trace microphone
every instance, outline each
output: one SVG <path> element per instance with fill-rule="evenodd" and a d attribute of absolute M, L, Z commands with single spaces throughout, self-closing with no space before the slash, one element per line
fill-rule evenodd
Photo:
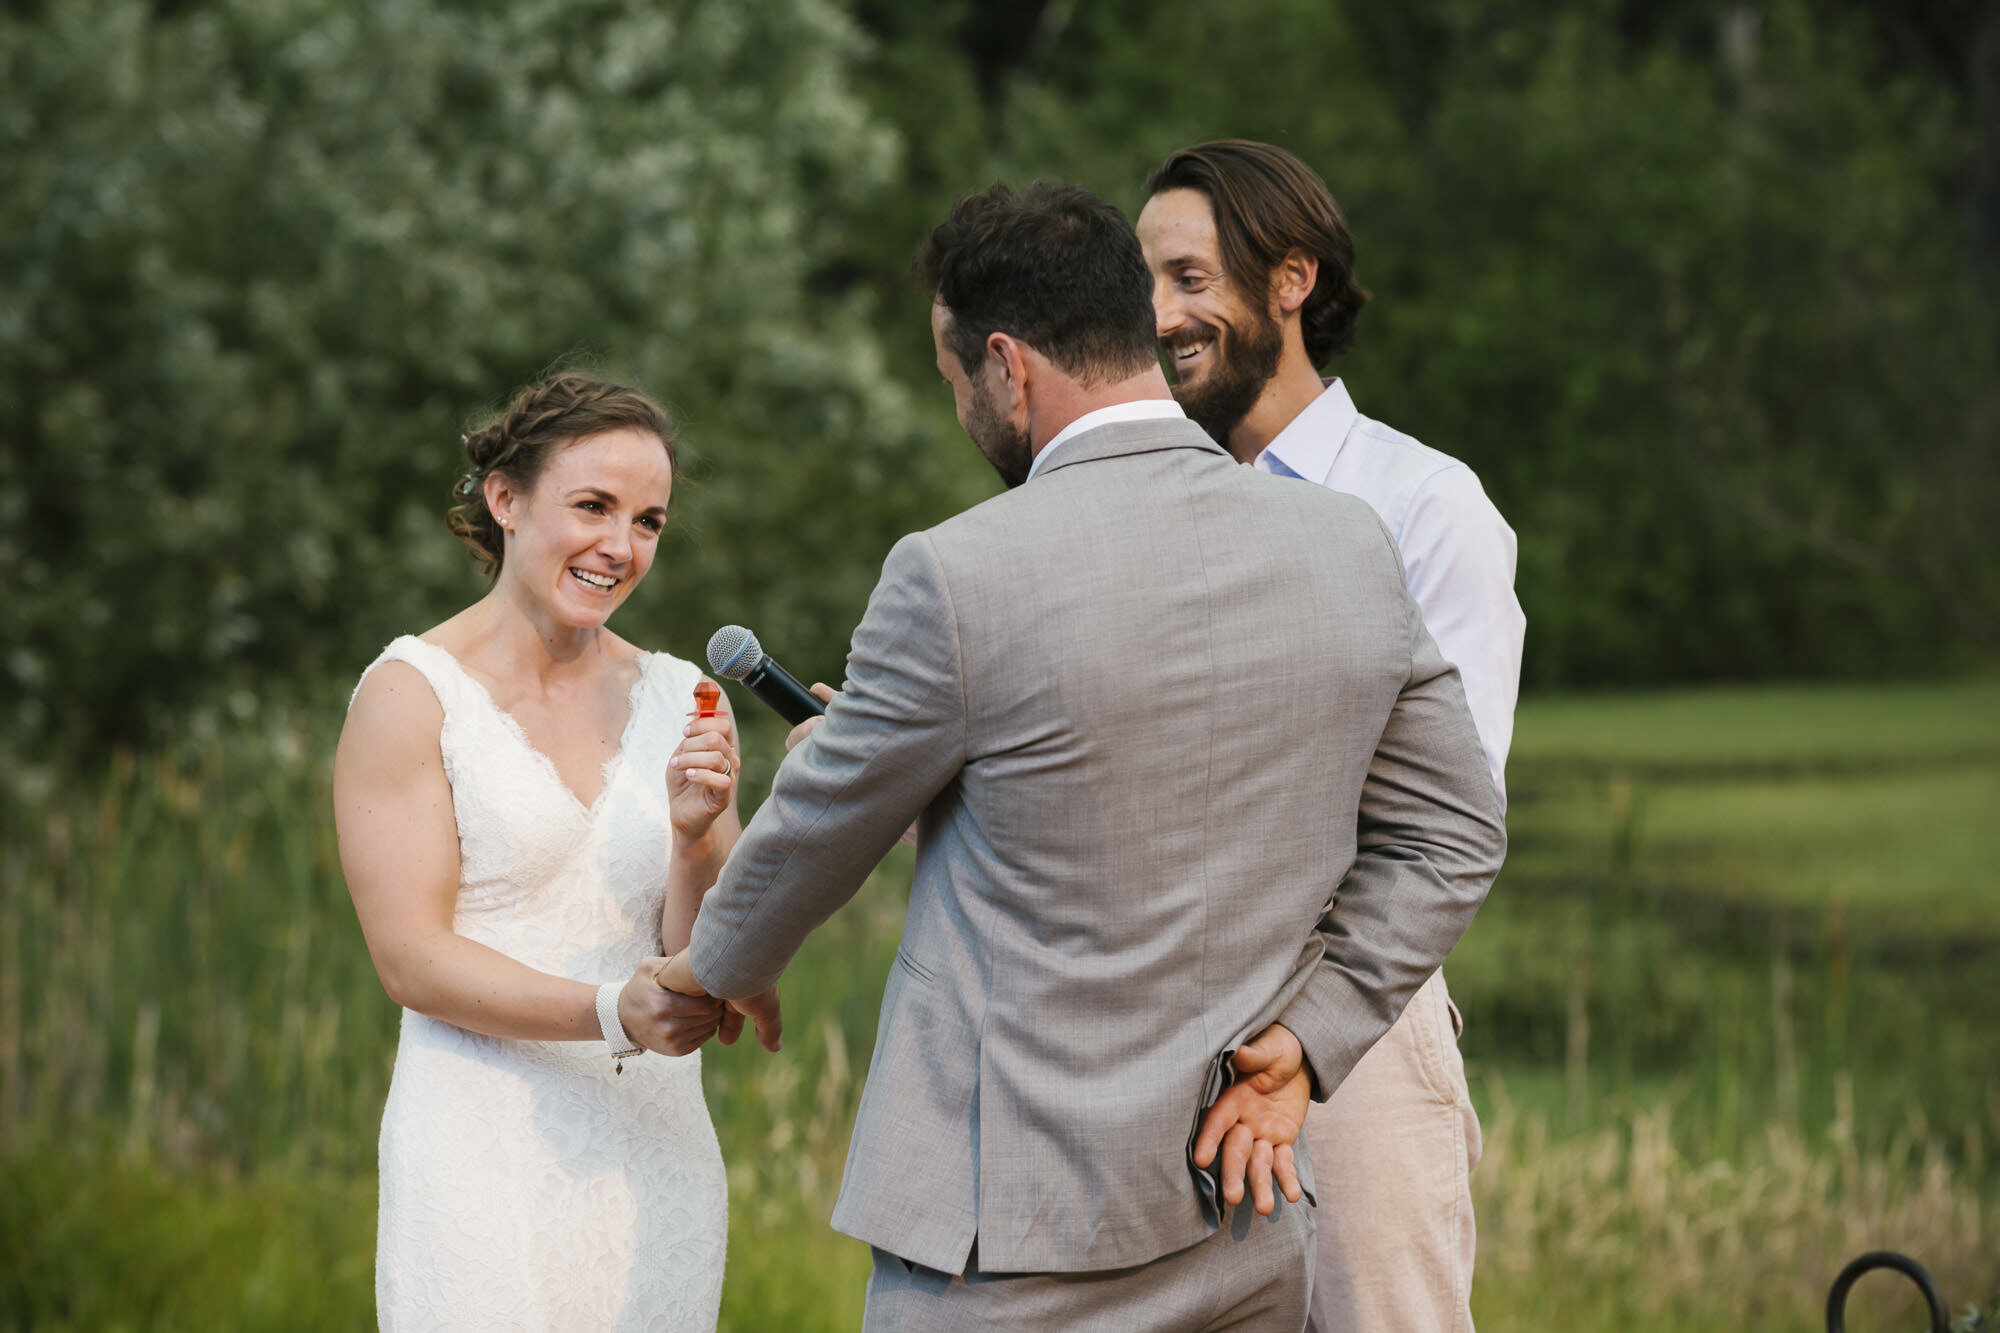
<path fill-rule="evenodd" d="M 714 674 L 743 683 L 761 700 L 794 725 L 825 713 L 824 705 L 763 651 L 755 635 L 743 626 L 729 625 L 716 631 L 709 640 L 706 651 L 709 664 Z"/>

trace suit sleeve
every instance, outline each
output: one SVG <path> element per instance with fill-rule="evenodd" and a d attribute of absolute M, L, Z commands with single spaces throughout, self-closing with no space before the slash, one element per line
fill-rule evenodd
<path fill-rule="evenodd" d="M 771 987 L 810 932 L 848 901 L 910 823 L 963 767 L 966 750 L 965 707 L 957 626 L 945 580 L 928 535 L 905 537 L 893 548 L 852 643 L 845 684 L 821 724 L 781 765 L 769 797 L 751 821 L 704 900 L 693 929 L 689 960 L 696 979 L 714 996 L 738 999 Z"/>
<path fill-rule="evenodd" d="M 1506 839 L 1500 804 L 1456 671 L 1439 653 L 1412 600 L 1409 604 L 1410 669 L 1368 769 L 1359 804 L 1357 854 L 1317 932 L 1323 953 L 1307 983 L 1277 1018 L 1300 1038 L 1313 1078 L 1315 1100 L 1326 1100 L 1439 966 L 1466 929 L 1503 861 Z"/>

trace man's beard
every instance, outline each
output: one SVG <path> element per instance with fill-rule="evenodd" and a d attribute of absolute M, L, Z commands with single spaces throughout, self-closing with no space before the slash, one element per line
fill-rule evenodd
<path fill-rule="evenodd" d="M 1010 421 L 1003 418 L 984 392 L 975 387 L 966 428 L 974 443 L 994 468 L 1007 488 L 1012 489 L 1025 483 L 1032 463 L 1032 447 L 1029 435 L 1015 428 Z"/>
<path fill-rule="evenodd" d="M 1219 444 L 1227 449 L 1229 436 L 1255 405 L 1266 384 L 1275 376 L 1283 351 L 1282 326 L 1263 312 L 1247 311 L 1247 321 L 1226 338 L 1207 326 L 1192 333 L 1206 332 L 1214 341 L 1214 362 L 1198 384 L 1175 384 L 1174 394 L 1185 412 Z M 1183 335 L 1177 342 L 1179 346 L 1199 339 Z"/>

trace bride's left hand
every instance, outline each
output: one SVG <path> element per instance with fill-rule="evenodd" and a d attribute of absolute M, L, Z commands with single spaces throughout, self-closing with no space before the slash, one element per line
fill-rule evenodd
<path fill-rule="evenodd" d="M 740 771 L 740 757 L 734 719 L 726 693 L 718 701 L 714 717 L 690 716 L 683 741 L 670 759 L 666 781 L 672 822 L 677 836 L 690 841 L 704 836 L 716 819 L 733 804 Z"/>

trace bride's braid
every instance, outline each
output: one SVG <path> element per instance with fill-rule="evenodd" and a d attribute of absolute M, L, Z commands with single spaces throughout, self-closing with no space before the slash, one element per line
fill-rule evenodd
<path fill-rule="evenodd" d="M 675 476 L 679 474 L 674 426 L 664 408 L 640 390 L 582 374 L 565 372 L 522 391 L 501 414 L 462 439 L 471 470 L 453 487 L 454 501 L 447 514 L 448 529 L 469 547 L 491 577 L 497 574 L 504 557 L 504 537 L 486 502 L 482 489 L 488 475 L 500 475 L 520 494 L 531 491 L 551 458 L 565 446 L 587 437 L 622 428 L 640 429 L 660 439 Z"/>

